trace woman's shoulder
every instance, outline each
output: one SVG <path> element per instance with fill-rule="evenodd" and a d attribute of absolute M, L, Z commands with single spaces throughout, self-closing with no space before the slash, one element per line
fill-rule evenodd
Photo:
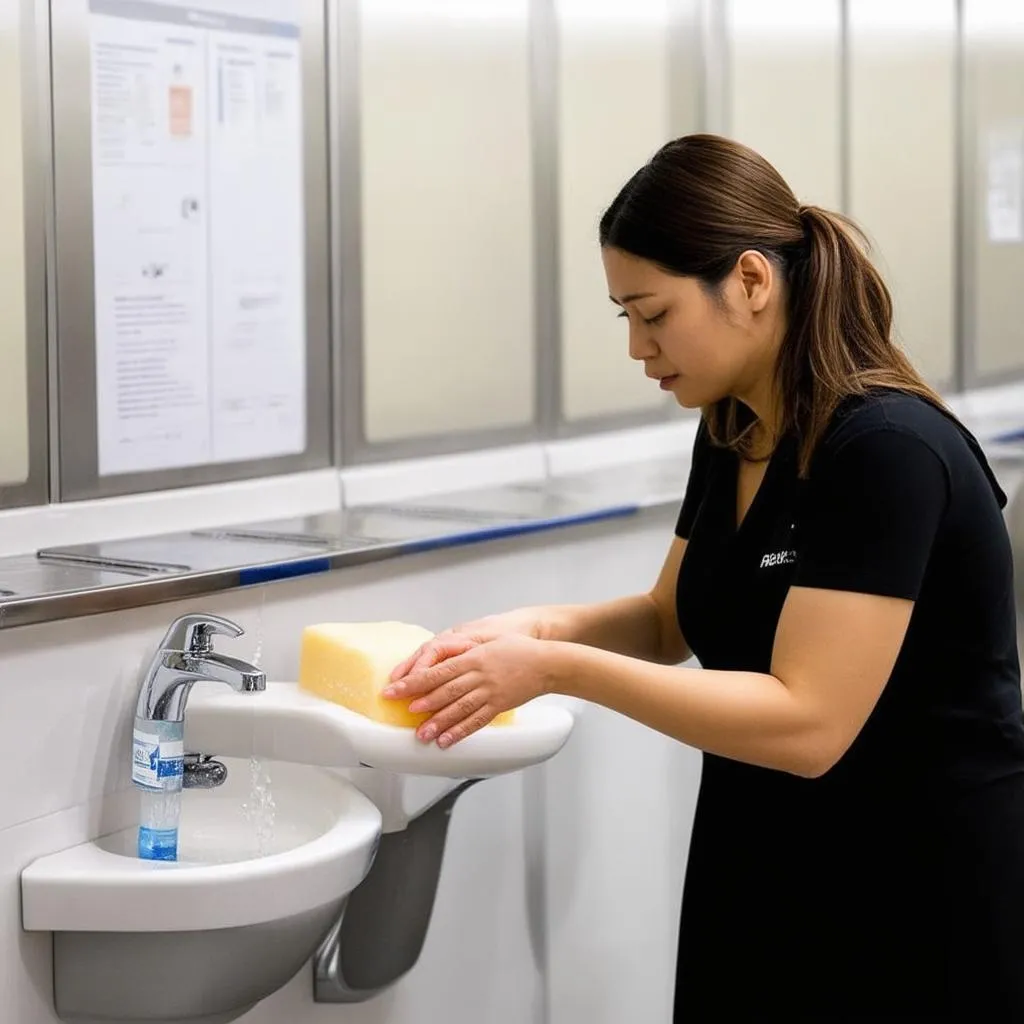
<path fill-rule="evenodd" d="M 948 485 L 955 490 L 961 486 L 990 488 L 1001 508 L 1006 505 L 1006 496 L 978 440 L 953 414 L 923 396 L 892 390 L 880 390 L 844 400 L 830 422 L 811 463 L 820 465 L 838 457 L 855 441 L 864 465 L 896 460 L 921 459 L 940 463 Z"/>
<path fill-rule="evenodd" d="M 887 433 L 897 433 L 914 438 L 944 459 L 950 444 L 958 445 L 963 443 L 966 431 L 952 415 L 924 397 L 912 393 L 880 388 L 865 394 L 849 396 L 840 405 L 834 414 L 823 436 L 821 445 L 823 454 L 834 453 L 854 440 L 873 435 L 882 443 Z"/>

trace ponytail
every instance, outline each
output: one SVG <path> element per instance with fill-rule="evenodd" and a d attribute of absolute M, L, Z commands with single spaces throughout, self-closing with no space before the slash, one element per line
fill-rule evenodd
<path fill-rule="evenodd" d="M 883 280 L 867 256 L 867 240 L 850 219 L 816 206 L 800 206 L 799 215 L 805 234 L 804 250 L 792 262 L 789 274 L 789 328 L 780 355 L 776 376 L 784 411 L 784 429 L 794 429 L 800 441 L 800 475 L 806 475 L 815 449 L 841 401 L 851 395 L 862 395 L 874 388 L 891 388 L 914 394 L 942 408 L 942 400 L 922 379 L 907 357 L 892 340 L 893 301 Z"/>

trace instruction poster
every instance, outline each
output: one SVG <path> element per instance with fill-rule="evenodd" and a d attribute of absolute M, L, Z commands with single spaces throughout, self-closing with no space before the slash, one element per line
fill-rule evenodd
<path fill-rule="evenodd" d="M 213 0 L 203 7 L 167 0 L 90 0 L 93 226 L 94 240 L 98 454 L 100 476 L 270 457 L 302 452 L 306 442 L 306 362 L 303 164 L 300 33 L 296 0 Z"/>

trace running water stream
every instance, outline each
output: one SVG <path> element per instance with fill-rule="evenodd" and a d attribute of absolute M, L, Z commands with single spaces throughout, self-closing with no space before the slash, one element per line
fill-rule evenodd
<path fill-rule="evenodd" d="M 265 856 L 268 852 L 274 836 L 275 814 L 276 807 L 272 791 L 272 781 L 269 771 L 259 757 L 254 754 L 249 760 L 250 786 L 249 798 L 243 805 L 244 818 L 253 826 L 257 856 Z M 264 626 L 265 588 L 261 588 L 255 631 L 255 645 L 251 663 L 257 668 L 261 667 L 264 638 Z"/>

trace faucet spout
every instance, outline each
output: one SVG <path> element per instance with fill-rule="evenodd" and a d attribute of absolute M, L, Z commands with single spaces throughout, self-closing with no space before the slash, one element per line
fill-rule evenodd
<path fill-rule="evenodd" d="M 169 630 L 168 636 L 172 636 L 180 622 L 188 620 L 189 642 L 186 650 L 172 649 L 162 646 L 153 659 L 140 689 L 136 715 L 143 720 L 183 721 L 187 701 L 193 685 L 200 681 L 214 681 L 228 685 L 238 692 L 254 692 L 266 690 L 266 674 L 248 662 L 214 652 L 209 641 L 209 634 L 215 631 L 239 636 L 241 629 L 234 624 L 213 617 L 187 616 Z"/>
<path fill-rule="evenodd" d="M 222 682 L 230 686 L 238 692 L 257 692 L 264 691 L 266 687 L 266 677 L 264 672 L 245 661 L 221 654 L 213 654 L 203 657 L 191 658 L 192 670 L 202 680 Z"/>

